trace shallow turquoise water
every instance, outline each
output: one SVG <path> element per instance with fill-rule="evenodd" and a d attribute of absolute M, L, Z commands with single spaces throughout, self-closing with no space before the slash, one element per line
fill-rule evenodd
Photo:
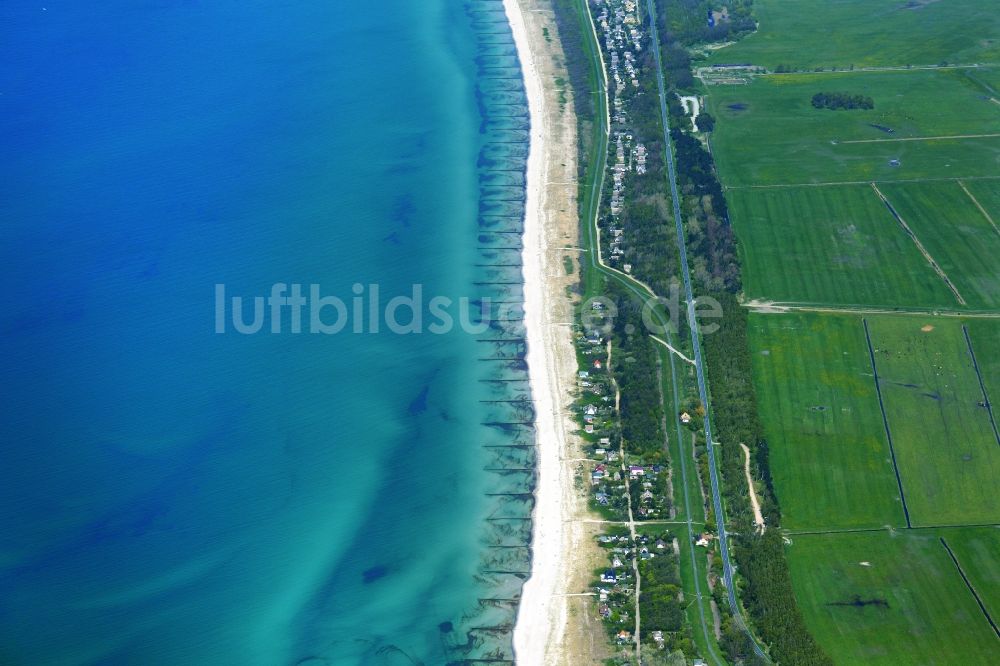
<path fill-rule="evenodd" d="M 500 3 L 495 0 L 358 3 L 301 2 L 47 3 L 12 1 L 0 5 L 0 138 L 6 150 L 0 189 L 0 258 L 6 287 L 0 312 L 0 401 L 0 663 L 51 664 L 434 664 L 490 654 L 510 655 L 509 630 L 527 559 L 533 455 L 519 316 L 519 245 L 527 123 L 519 71 Z M 291 333 L 287 310 L 277 332 L 216 332 L 216 284 L 230 296 L 266 296 L 277 282 L 311 284 L 350 303 L 352 285 L 378 284 L 383 302 L 420 284 L 426 294 L 510 302 L 505 320 L 477 334 L 420 335 Z"/>

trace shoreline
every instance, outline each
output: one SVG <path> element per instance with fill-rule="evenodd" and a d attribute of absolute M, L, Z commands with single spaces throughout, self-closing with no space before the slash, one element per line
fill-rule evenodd
<path fill-rule="evenodd" d="M 527 342 L 526 359 L 535 411 L 536 445 L 536 474 L 535 503 L 532 514 L 531 572 L 521 591 L 513 637 L 513 647 L 516 664 L 563 664 L 566 654 L 562 650 L 569 612 L 565 596 L 572 573 L 569 563 L 569 549 L 574 540 L 571 520 L 575 502 L 573 480 L 564 469 L 573 424 L 566 415 L 576 372 L 576 360 L 572 337 L 572 304 L 565 287 L 575 282 L 578 272 L 568 275 L 563 263 L 564 247 L 578 243 L 575 164 L 576 144 L 574 119 L 571 132 L 556 127 L 558 116 L 550 115 L 555 108 L 543 85 L 540 67 L 555 67 L 555 60 L 547 53 L 541 28 L 529 33 L 529 26 L 539 14 L 533 0 L 502 0 L 514 39 L 528 101 L 530 124 L 530 143 L 526 175 L 526 195 L 523 245 L 524 314 Z M 561 189 L 548 192 L 555 180 Z M 557 113 L 567 114 L 567 106 L 563 104 Z"/>

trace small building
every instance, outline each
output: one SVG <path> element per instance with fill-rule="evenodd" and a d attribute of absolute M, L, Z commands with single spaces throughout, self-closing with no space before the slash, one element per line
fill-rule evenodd
<path fill-rule="evenodd" d="M 601 581 L 607 583 L 617 583 L 617 576 L 614 570 L 610 569 L 604 572 L 601 577 Z"/>
<path fill-rule="evenodd" d="M 632 478 L 645 475 L 645 469 L 641 466 L 637 466 L 633 465 L 629 467 L 629 473 Z"/>
<path fill-rule="evenodd" d="M 683 424 L 689 424 L 691 420 L 691 415 L 686 412 L 682 412 L 680 415 L 680 419 Z"/>

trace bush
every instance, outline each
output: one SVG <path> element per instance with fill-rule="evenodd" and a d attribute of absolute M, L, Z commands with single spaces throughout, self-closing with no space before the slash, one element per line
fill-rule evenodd
<path fill-rule="evenodd" d="M 872 98 L 858 94 L 840 93 L 816 93 L 812 98 L 811 102 L 813 107 L 819 109 L 824 108 L 832 110 L 857 109 L 862 109 L 869 110 L 874 108 L 874 103 Z"/>

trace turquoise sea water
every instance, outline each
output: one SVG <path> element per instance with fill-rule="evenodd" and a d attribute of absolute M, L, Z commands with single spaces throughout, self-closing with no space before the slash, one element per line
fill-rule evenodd
<path fill-rule="evenodd" d="M 533 440 L 520 317 L 520 236 L 528 124 L 518 64 L 499 0 L 386 0 L 381 2 L 80 2 L 0 3 L 0 264 L 4 280 L 0 328 L 0 664 L 439 664 L 480 657 L 510 657 L 510 625 L 529 559 Z M 274 283 L 313 285 L 350 303 L 352 285 L 378 285 L 383 302 L 420 284 L 426 296 L 470 297 L 507 302 L 504 318 L 479 333 L 397 335 L 392 333 L 291 334 L 287 311 L 279 333 L 216 331 L 216 284 L 230 296 L 267 296 Z"/>

